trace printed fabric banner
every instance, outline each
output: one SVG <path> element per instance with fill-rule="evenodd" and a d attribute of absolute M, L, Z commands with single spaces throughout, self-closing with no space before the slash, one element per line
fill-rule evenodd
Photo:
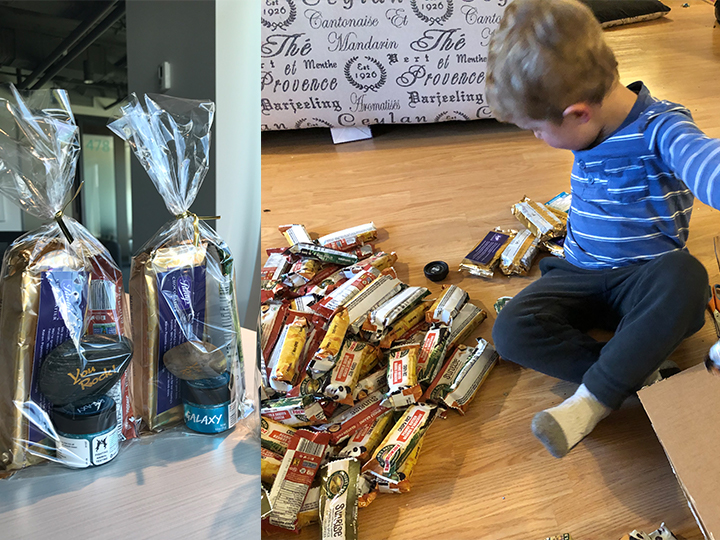
<path fill-rule="evenodd" d="M 421 123 L 490 118 L 484 91 L 489 40 L 498 24 L 508 0 L 262 0 L 261 87 L 262 130 L 364 126 L 381 123 Z"/>

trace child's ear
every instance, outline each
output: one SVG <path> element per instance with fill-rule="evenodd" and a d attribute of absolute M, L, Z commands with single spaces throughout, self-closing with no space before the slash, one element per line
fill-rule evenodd
<path fill-rule="evenodd" d="M 563 119 L 569 119 L 581 124 L 587 123 L 592 117 L 592 108 L 587 102 L 580 102 L 568 106 L 563 112 Z"/>

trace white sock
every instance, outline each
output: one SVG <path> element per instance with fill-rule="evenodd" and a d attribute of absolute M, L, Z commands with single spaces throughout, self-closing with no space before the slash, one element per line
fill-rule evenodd
<path fill-rule="evenodd" d="M 564 401 L 560 405 L 547 409 L 536 414 L 532 422 L 532 430 L 534 434 L 554 457 L 562 457 L 588 434 L 593 430 L 598 423 L 610 413 L 611 409 L 602 403 L 582 384 L 577 390 L 574 395 Z"/>

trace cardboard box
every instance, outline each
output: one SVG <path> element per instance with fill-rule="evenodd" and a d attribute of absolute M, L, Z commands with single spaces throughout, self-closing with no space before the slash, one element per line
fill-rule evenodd
<path fill-rule="evenodd" d="M 720 446 L 720 377 L 711 374 L 701 364 L 639 391 L 638 395 L 649 417 L 687 499 L 690 507 L 706 539 L 720 540 L 720 498 L 718 491 L 720 484 L 720 459 L 718 459 Z"/>

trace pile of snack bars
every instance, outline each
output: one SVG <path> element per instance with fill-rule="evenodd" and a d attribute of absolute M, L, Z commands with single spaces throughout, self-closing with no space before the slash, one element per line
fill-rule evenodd
<path fill-rule="evenodd" d="M 262 271 L 261 369 L 263 378 L 261 415 L 262 479 L 264 485 L 263 530 L 296 530 L 319 520 L 323 538 L 357 538 L 357 508 L 369 505 L 379 493 L 409 492 L 411 475 L 426 433 L 435 418 L 453 409 L 462 415 L 498 358 L 493 346 L 481 338 L 474 348 L 463 344 L 488 314 L 468 301 L 468 294 L 456 286 L 448 287 L 433 301 L 427 288 L 406 285 L 399 280 L 393 266 L 397 258 L 395 253 L 376 252 L 370 243 L 378 236 L 373 222 L 312 240 L 302 224 L 279 227 L 290 246 L 267 250 L 269 257 Z"/>

